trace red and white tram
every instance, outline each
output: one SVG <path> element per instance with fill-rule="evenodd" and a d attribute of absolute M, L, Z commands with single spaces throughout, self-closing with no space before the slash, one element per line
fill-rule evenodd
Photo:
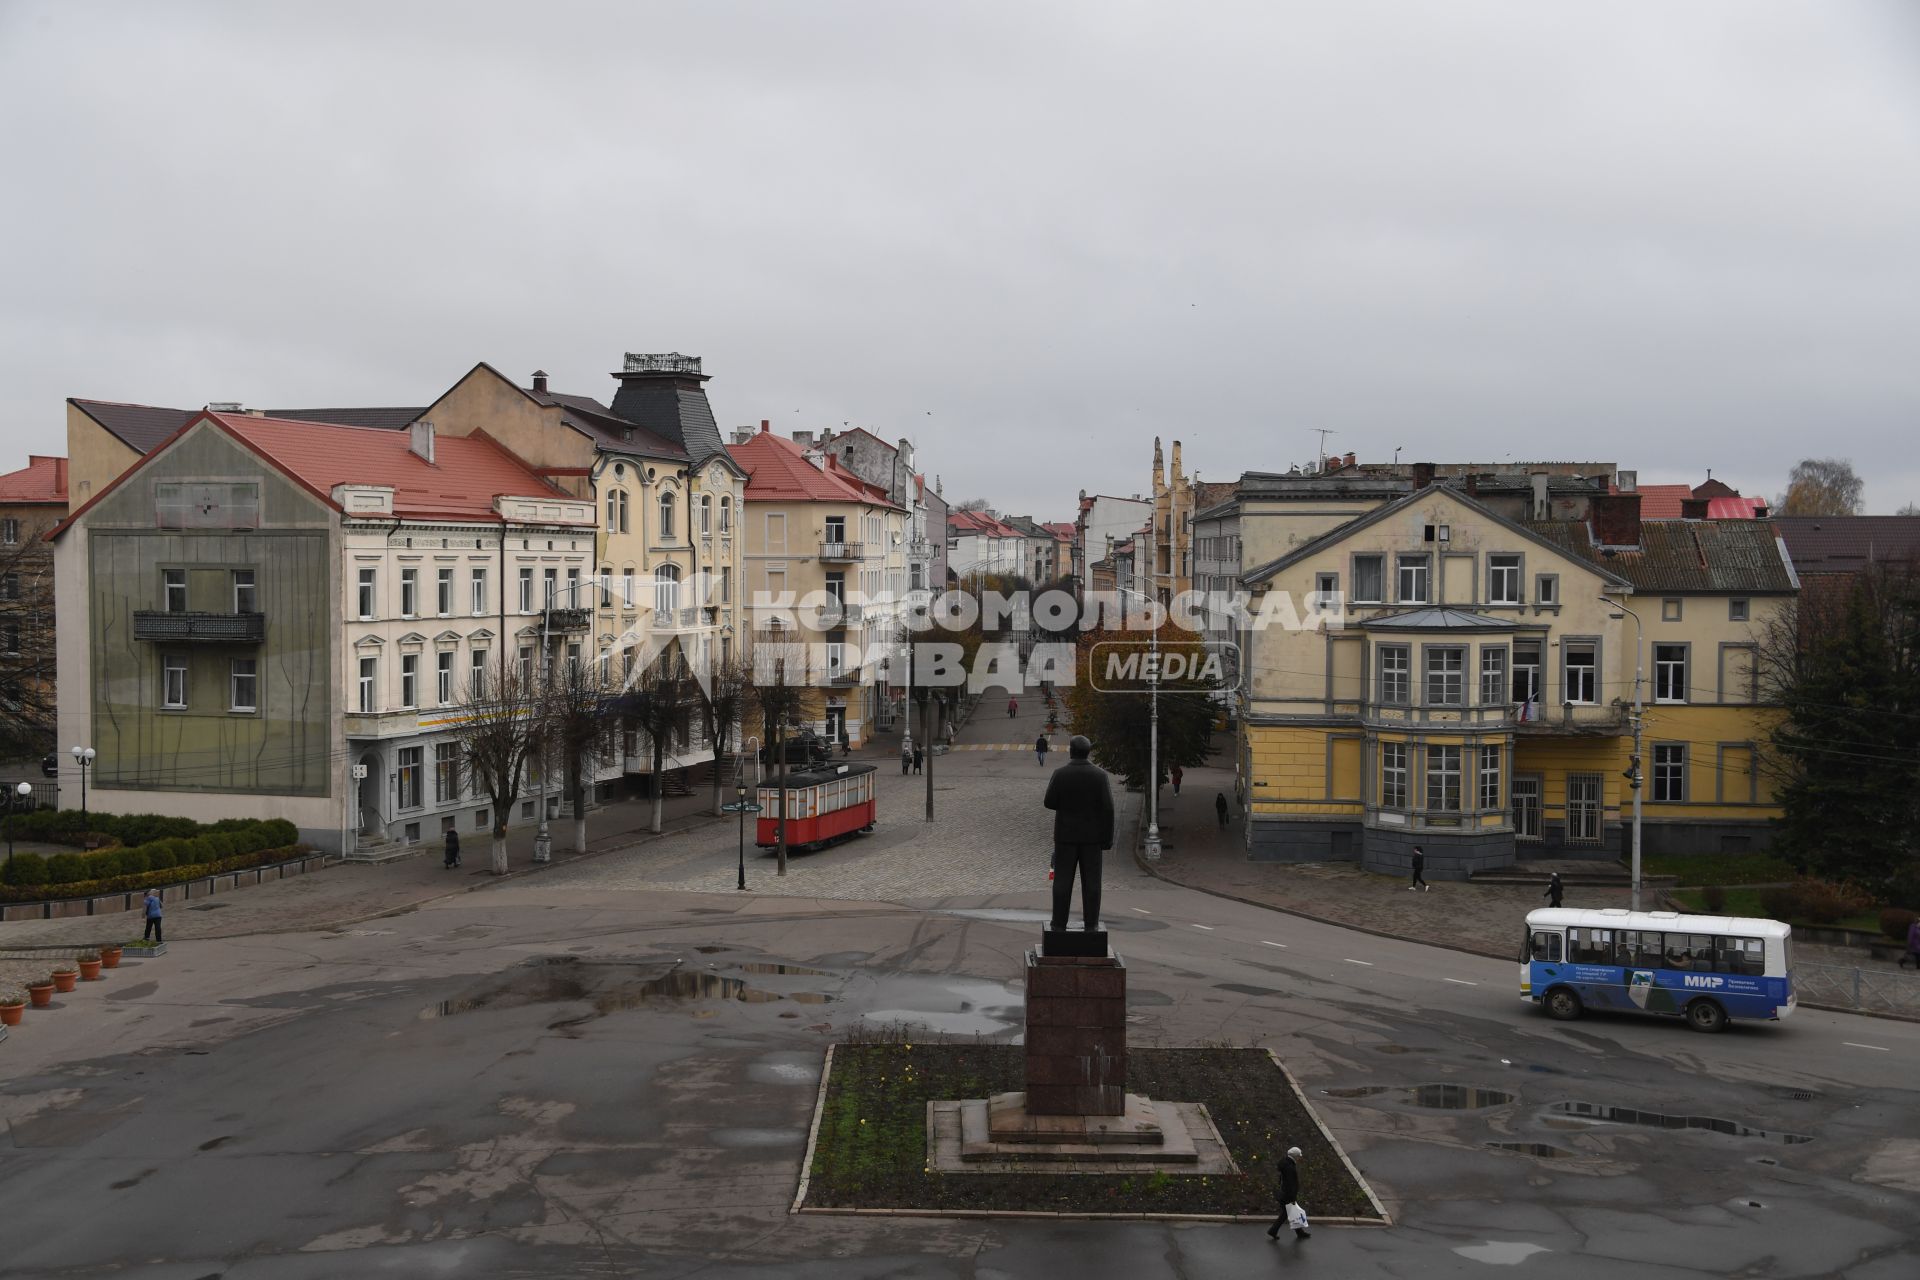
<path fill-rule="evenodd" d="M 841 762 L 806 771 L 791 771 L 784 777 L 784 810 L 789 850 L 818 848 L 871 831 L 876 820 L 875 765 Z M 781 778 L 765 780 L 757 790 L 756 801 L 761 806 L 756 825 L 756 846 L 771 849 L 778 846 L 783 787 Z"/>

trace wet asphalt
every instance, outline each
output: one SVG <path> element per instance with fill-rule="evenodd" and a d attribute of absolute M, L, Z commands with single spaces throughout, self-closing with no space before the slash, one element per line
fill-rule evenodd
<path fill-rule="evenodd" d="M 1108 888 L 1113 946 L 1127 959 L 1135 1044 L 1252 1043 L 1276 1049 L 1395 1220 L 1392 1229 L 1320 1228 L 1309 1242 L 1270 1243 L 1257 1226 L 789 1215 L 826 1044 L 864 1023 L 1004 1038 L 1018 1032 L 1020 957 L 1038 930 L 1039 894 L 896 905 L 506 886 L 335 934 L 210 941 L 117 971 L 73 1016 L 49 1017 L 0 1048 L 0 1217 L 8 1226 L 0 1276 L 307 1277 L 370 1276 L 1034 1277 L 1419 1276 L 1913 1276 L 1920 1273 L 1919 1026 L 1814 1012 L 1709 1038 L 1665 1022 L 1613 1017 L 1558 1025 L 1520 1004 L 1515 965 L 1356 935 L 1121 873 Z"/>

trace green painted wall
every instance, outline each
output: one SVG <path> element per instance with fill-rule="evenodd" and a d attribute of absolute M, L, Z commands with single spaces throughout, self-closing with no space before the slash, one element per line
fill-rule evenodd
<path fill-rule="evenodd" d="M 105 788 L 324 796 L 336 785 L 332 756 L 335 678 L 330 666 L 336 587 L 333 512 L 215 429 L 203 426 L 171 447 L 96 506 L 87 516 L 96 786 Z M 231 569 L 253 569 L 267 634 L 263 645 L 163 644 L 133 639 L 133 612 L 162 608 L 162 570 L 186 568 L 191 611 L 231 612 Z M 241 531 L 155 529 L 154 486 L 158 481 L 253 480 L 260 484 L 260 529 Z M 162 710 L 162 652 L 185 655 L 188 666 L 188 709 Z M 258 676 L 257 712 L 230 711 L 230 661 L 255 658 Z"/>

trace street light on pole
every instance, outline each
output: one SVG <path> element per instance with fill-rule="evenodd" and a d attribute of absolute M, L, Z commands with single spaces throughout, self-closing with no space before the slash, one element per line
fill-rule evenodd
<path fill-rule="evenodd" d="M 88 771 L 96 756 L 95 750 L 90 747 L 74 746 L 70 751 L 80 769 L 81 785 L 81 805 L 84 818 L 87 812 L 87 781 Z"/>
<path fill-rule="evenodd" d="M 1150 650 L 1151 654 L 1149 674 L 1150 713 L 1148 800 L 1148 828 L 1142 853 L 1150 861 L 1160 860 L 1162 849 L 1158 818 L 1158 694 L 1159 674 L 1158 651 L 1158 625 L 1150 631 Z M 1139 597 L 1151 606 L 1155 603 L 1151 597 L 1133 588 L 1120 588 L 1127 594 Z"/>
<path fill-rule="evenodd" d="M 1633 618 L 1636 625 L 1636 657 L 1632 719 L 1633 742 L 1630 767 L 1626 774 L 1633 794 L 1633 811 L 1631 845 L 1631 909 L 1637 913 L 1641 908 L 1642 888 L 1642 814 L 1643 792 L 1642 744 L 1643 716 L 1642 690 L 1644 674 L 1644 639 L 1642 621 L 1636 612 L 1622 603 L 1602 598 L 1602 602 Z"/>

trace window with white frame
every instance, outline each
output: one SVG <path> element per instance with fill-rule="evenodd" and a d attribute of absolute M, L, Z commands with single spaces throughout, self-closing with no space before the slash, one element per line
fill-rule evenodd
<path fill-rule="evenodd" d="M 699 532 L 703 535 L 712 534 L 712 495 L 702 494 L 697 499 L 696 508 L 698 516 Z"/>
<path fill-rule="evenodd" d="M 656 574 L 654 607 L 657 613 L 663 618 L 674 613 L 678 605 L 680 570 L 676 565 L 667 564 L 660 567 Z"/>
<path fill-rule="evenodd" d="M 377 617 L 376 570 L 372 568 L 360 568 L 357 575 L 357 614 L 361 620 L 370 620 Z"/>
<path fill-rule="evenodd" d="M 417 606 L 418 569 L 410 567 L 401 569 L 401 581 L 400 610 L 403 617 L 416 617 Z"/>
<path fill-rule="evenodd" d="M 588 607 L 581 604 L 579 590 L 581 579 L 581 571 L 577 568 L 571 567 L 566 570 L 566 582 L 565 603 L 563 607 L 570 608 Z"/>
<path fill-rule="evenodd" d="M 470 663 L 468 689 L 470 698 L 478 699 L 483 696 L 485 689 L 486 663 L 489 651 L 482 649 L 475 649 L 470 652 Z"/>
<path fill-rule="evenodd" d="M 434 748 L 435 800 L 438 805 L 456 801 L 460 798 L 459 744 L 455 742 L 438 742 Z"/>
<path fill-rule="evenodd" d="M 1502 749 L 1497 745 L 1484 745 L 1479 748 L 1478 807 L 1483 811 L 1496 811 L 1502 807 L 1501 791 Z"/>
<path fill-rule="evenodd" d="M 0 520 L 0 544 L 11 546 L 19 544 L 19 521 L 13 517 Z"/>
<path fill-rule="evenodd" d="M 1655 644 L 1653 648 L 1654 660 L 1654 699 L 1660 703 L 1685 703 L 1688 699 L 1688 647 L 1684 644 Z"/>
<path fill-rule="evenodd" d="M 659 518 L 659 536 L 669 540 L 675 538 L 675 495 L 670 492 L 662 492 L 658 498 Z"/>
<path fill-rule="evenodd" d="M 357 705 L 360 713 L 371 714 L 377 710 L 377 659 L 373 657 L 361 657 L 358 662 L 358 696 Z"/>
<path fill-rule="evenodd" d="M 169 709 L 185 709 L 188 704 L 188 688 L 187 659 L 182 655 L 165 655 L 162 659 L 162 707 Z"/>
<path fill-rule="evenodd" d="M 436 578 L 436 611 L 439 616 L 450 616 L 453 611 L 453 567 L 442 567 L 437 569 Z"/>
<path fill-rule="evenodd" d="M 1507 649 L 1501 646 L 1483 646 L 1480 652 L 1480 705 L 1485 706 L 1501 706 L 1507 703 Z"/>
<path fill-rule="evenodd" d="M 455 654 L 451 651 L 442 651 L 437 654 L 436 679 L 436 688 L 437 700 L 440 705 L 449 705 L 453 702 L 454 666 Z"/>
<path fill-rule="evenodd" d="M 722 496 L 719 501 L 719 513 L 718 524 L 719 532 L 724 535 L 731 533 L 731 524 L 732 506 L 730 497 Z"/>
<path fill-rule="evenodd" d="M 627 566 L 623 571 L 621 578 L 620 591 L 620 601 L 622 609 L 632 609 L 636 607 L 637 599 L 635 592 L 635 571 L 631 566 Z"/>
<path fill-rule="evenodd" d="M 1565 641 L 1563 645 L 1563 696 L 1565 701 L 1577 704 L 1591 705 L 1598 701 L 1598 676 L 1597 645 L 1590 641 Z"/>
<path fill-rule="evenodd" d="M 543 568 L 543 591 L 540 607 L 544 610 L 562 606 L 558 596 L 558 569 L 551 567 Z"/>
<path fill-rule="evenodd" d="M 1432 813 L 1458 813 L 1462 806 L 1462 747 L 1450 745 L 1429 745 L 1426 749 L 1426 762 L 1425 809 Z"/>
<path fill-rule="evenodd" d="M 1427 603 L 1429 598 L 1430 560 L 1426 554 L 1401 554 L 1397 561 L 1397 600 L 1401 603 Z"/>
<path fill-rule="evenodd" d="M 1544 699 L 1541 678 L 1543 642 L 1539 640 L 1516 640 L 1513 645 L 1512 660 L 1512 700 L 1517 704 L 1538 703 Z"/>
<path fill-rule="evenodd" d="M 1521 556 L 1514 554 L 1492 554 L 1488 560 L 1488 602 L 1492 604 L 1515 605 L 1521 603 L 1521 586 L 1522 564 Z"/>
<path fill-rule="evenodd" d="M 470 570 L 470 609 L 473 616 L 481 616 L 486 613 L 488 604 L 487 579 L 488 575 L 485 567 L 475 567 Z"/>
<path fill-rule="evenodd" d="M 250 614 L 259 612 L 255 570 L 249 569 L 236 569 L 231 572 L 231 581 L 233 596 L 233 611 L 238 614 Z"/>
<path fill-rule="evenodd" d="M 423 764 L 423 748 L 419 746 L 401 747 L 397 754 L 397 771 L 398 807 L 404 809 L 421 807 L 423 800 L 422 774 Z"/>
<path fill-rule="evenodd" d="M 185 569 L 165 569 L 163 573 L 163 608 L 167 613 L 184 613 L 188 608 L 187 578 Z M 17 592 L 8 593 L 17 599 Z"/>
<path fill-rule="evenodd" d="M 1536 576 L 1536 585 L 1534 598 L 1536 605 L 1549 606 L 1556 606 L 1560 603 L 1559 596 L 1559 579 L 1557 574 L 1541 574 Z"/>
<path fill-rule="evenodd" d="M 533 676 L 532 651 L 531 646 L 521 646 L 518 650 L 516 659 L 517 675 L 517 681 L 521 690 L 530 690 Z"/>
<path fill-rule="evenodd" d="M 1408 806 L 1409 747 L 1405 742 L 1386 742 L 1381 744 L 1381 807 L 1385 809 L 1405 810 Z"/>
<path fill-rule="evenodd" d="M 1339 574 L 1332 572 L 1316 573 L 1315 600 L 1315 608 L 1323 612 L 1338 610 L 1340 602 L 1340 591 Z"/>
<path fill-rule="evenodd" d="M 409 654 L 401 656 L 401 707 L 406 708 L 415 708 L 417 703 L 418 655 Z"/>
<path fill-rule="evenodd" d="M 521 567 L 518 571 L 518 605 L 520 613 L 530 613 L 534 611 L 534 570 L 530 567 Z"/>
<path fill-rule="evenodd" d="M 230 709 L 237 712 L 252 712 L 258 709 L 257 682 L 257 659 L 231 659 L 230 668 Z"/>
<path fill-rule="evenodd" d="M 1430 706 L 1461 706 L 1465 704 L 1464 676 L 1465 649 L 1457 646 L 1435 646 L 1424 648 L 1423 703 Z"/>
<path fill-rule="evenodd" d="M 1410 648 L 1405 645 L 1381 645 L 1379 651 L 1379 702 L 1386 705 L 1405 706 L 1410 702 Z"/>
<path fill-rule="evenodd" d="M 1652 746 L 1652 801 L 1657 802 L 1679 803 L 1687 800 L 1687 745 L 1679 743 L 1663 743 Z"/>

